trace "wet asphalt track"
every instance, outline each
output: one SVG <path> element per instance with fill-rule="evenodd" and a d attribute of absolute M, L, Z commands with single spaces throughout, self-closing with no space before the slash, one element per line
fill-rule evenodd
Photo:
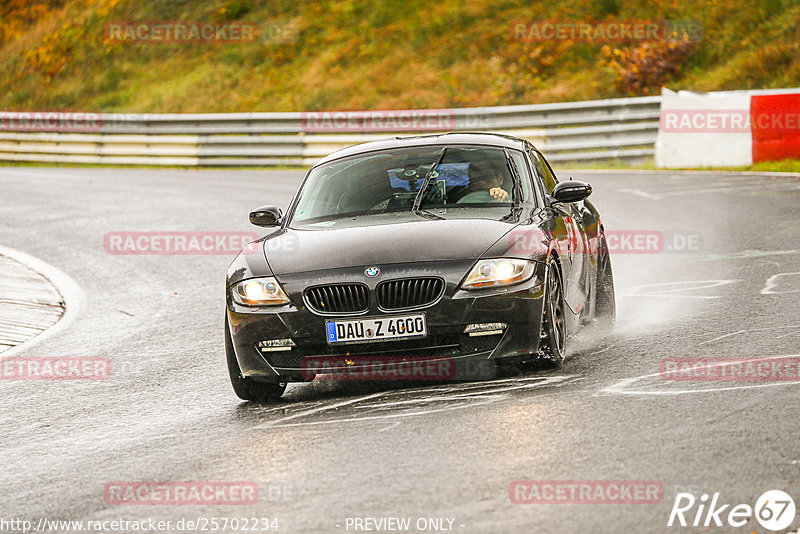
<path fill-rule="evenodd" d="M 700 233 L 700 251 L 613 255 L 619 310 L 618 329 L 605 340 L 586 335 L 576 341 L 564 369 L 505 377 L 494 382 L 405 387 L 335 382 L 290 385 L 283 400 L 273 405 L 240 403 L 231 390 L 225 371 L 222 331 L 224 275 L 230 256 L 131 256 L 106 254 L 102 243 L 105 232 L 127 230 L 250 231 L 248 209 L 267 203 L 286 205 L 303 173 L 298 171 L 202 171 L 0 167 L 0 244 L 40 258 L 67 273 L 82 289 L 86 299 L 75 320 L 60 332 L 18 353 L 33 356 L 110 356 L 114 374 L 104 381 L 0 381 L 0 518 L 113 519 L 228 517 L 278 517 L 281 533 L 346 532 L 347 517 L 446 517 L 457 532 L 686 532 L 698 530 L 665 527 L 677 491 L 720 493 L 724 503 L 753 503 L 767 489 L 784 489 L 800 504 L 799 383 L 692 383 L 660 380 L 658 363 L 665 357 L 764 357 L 800 354 L 800 181 L 796 178 L 729 174 L 573 171 L 572 176 L 590 181 L 607 229 Z M 102 491 L 109 481 L 254 481 L 261 487 L 257 506 L 125 506 L 105 504 Z M 510 482 L 518 480 L 652 480 L 662 482 L 665 496 L 660 504 L 513 504 L 507 495 Z M 753 520 L 741 529 L 713 528 L 709 532 L 766 532 Z"/>

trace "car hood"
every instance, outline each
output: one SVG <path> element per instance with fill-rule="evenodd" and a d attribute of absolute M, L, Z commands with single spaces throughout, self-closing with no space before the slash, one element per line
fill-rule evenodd
<path fill-rule="evenodd" d="M 452 219 L 448 220 L 427 220 L 370 226 L 357 226 L 338 229 L 310 230 L 286 229 L 269 236 L 263 242 L 263 248 L 272 272 L 277 275 L 329 269 L 414 262 L 478 259 L 487 249 L 515 227 L 514 223 L 482 219 Z"/>

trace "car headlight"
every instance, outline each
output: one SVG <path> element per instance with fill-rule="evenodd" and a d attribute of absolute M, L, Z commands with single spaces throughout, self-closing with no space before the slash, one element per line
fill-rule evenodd
<path fill-rule="evenodd" d="M 239 304 L 247 306 L 274 306 L 283 305 L 289 303 L 290 301 L 286 294 L 274 277 L 264 277 L 241 281 L 233 285 L 230 290 L 233 300 Z"/>
<path fill-rule="evenodd" d="M 524 282 L 530 279 L 534 275 L 536 263 L 532 261 L 519 259 L 501 259 L 479 260 L 461 285 L 461 288 L 467 290 L 507 286 Z"/>

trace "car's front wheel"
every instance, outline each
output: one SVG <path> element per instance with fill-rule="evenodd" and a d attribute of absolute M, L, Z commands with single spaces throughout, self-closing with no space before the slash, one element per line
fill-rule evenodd
<path fill-rule="evenodd" d="M 544 306 L 542 320 L 540 346 L 539 352 L 541 359 L 555 367 L 560 367 L 565 359 L 565 349 L 566 333 L 565 312 L 563 292 L 563 285 L 560 272 L 555 260 L 551 259 L 548 265 L 544 301 Z"/>
<path fill-rule="evenodd" d="M 258 382 L 246 377 L 242 376 L 235 354 L 229 328 L 228 318 L 226 314 L 225 323 L 225 345 L 227 364 L 230 380 L 235 393 L 241 399 L 251 401 L 266 401 L 279 399 L 286 389 L 286 382 L 275 383 L 263 382 Z"/>

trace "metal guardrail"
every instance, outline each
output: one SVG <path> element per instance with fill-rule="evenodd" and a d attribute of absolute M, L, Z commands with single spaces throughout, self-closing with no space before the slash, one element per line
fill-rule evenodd
<path fill-rule="evenodd" d="M 415 126 L 413 130 L 400 128 L 378 132 L 354 122 L 343 127 L 321 128 L 313 124 L 312 113 L 155 114 L 99 114 L 90 131 L 64 132 L 59 124 L 47 126 L 47 121 L 20 119 L 21 114 L 0 113 L 0 161 L 93 163 L 129 165 L 238 166 L 310 165 L 320 158 L 340 148 L 393 135 L 412 135 L 445 131 L 493 131 L 529 139 L 552 160 L 560 163 L 573 161 L 642 160 L 653 156 L 658 127 L 661 96 L 552 104 L 414 111 L 409 113 L 436 114 L 447 119 L 445 128 Z M 391 116 L 402 112 L 363 112 L 363 114 L 387 114 Z M 331 112 L 327 116 L 348 114 Z"/>

